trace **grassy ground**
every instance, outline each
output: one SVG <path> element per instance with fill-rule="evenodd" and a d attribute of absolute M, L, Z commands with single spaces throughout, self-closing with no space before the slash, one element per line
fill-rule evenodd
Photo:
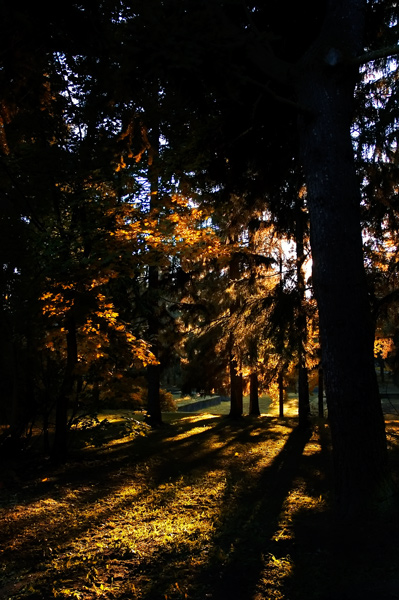
<path fill-rule="evenodd" d="M 281 600 L 399 599 L 399 569 L 398 523 L 391 522 L 382 527 L 367 522 L 348 532 L 335 521 L 330 509 L 331 470 L 329 432 L 325 421 L 316 421 L 311 432 L 299 431 L 288 407 L 284 420 L 272 414 L 233 421 L 222 415 L 200 414 L 187 416 L 169 414 L 165 426 L 153 432 L 135 418 L 110 414 L 100 425 L 75 432 L 69 463 L 58 469 L 32 455 L 3 467 L 0 494 L 0 599 L 54 598 L 103 599 Z M 391 460 L 396 469 L 399 464 L 398 422 L 390 418 L 388 428 Z"/>
<path fill-rule="evenodd" d="M 206 408 L 196 410 L 195 412 L 203 414 L 209 413 L 216 415 L 227 415 L 230 410 L 230 400 L 225 400 L 216 405 Z M 278 415 L 278 409 L 277 404 L 273 403 L 272 402 L 269 396 L 263 395 L 259 397 L 259 407 L 261 414 L 268 415 Z M 185 398 L 179 398 L 177 402 L 177 406 L 188 403 L 192 403 L 202 399 L 203 398 L 193 398 L 187 397 Z M 243 401 L 243 411 L 246 416 L 249 412 L 249 396 L 244 396 Z M 290 401 L 287 402 L 287 410 L 291 415 Z M 209 399 L 209 396 L 205 397 Z"/>

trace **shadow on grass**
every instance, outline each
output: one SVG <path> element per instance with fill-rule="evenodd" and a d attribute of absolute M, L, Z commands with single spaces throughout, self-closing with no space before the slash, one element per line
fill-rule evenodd
<path fill-rule="evenodd" d="M 27 570 L 36 562 L 41 562 L 42 575 L 38 576 L 36 588 L 42 596 L 14 595 L 11 587 L 9 597 L 51 597 L 45 573 L 47 568 L 58 582 L 71 580 L 70 588 L 81 592 L 93 572 L 99 571 L 106 584 L 106 573 L 123 573 L 124 584 L 114 587 L 109 596 L 104 590 L 101 597 L 119 600 L 136 597 L 150 600 L 187 598 L 191 600 L 263 600 L 277 598 L 324 600 L 338 600 L 338 596 L 326 596 L 326 582 L 335 579 L 331 564 L 344 569 L 344 560 L 339 559 L 339 538 L 331 529 L 331 519 L 327 509 L 314 509 L 317 499 L 329 490 L 329 444 L 327 428 L 323 423 L 318 423 L 310 445 L 312 431 L 296 428 L 296 419 L 246 418 L 236 421 L 221 417 L 198 414 L 150 432 L 147 436 L 73 453 L 69 464 L 57 469 L 40 464 L 32 472 L 20 470 L 20 483 L 7 495 L 2 496 L 4 506 L 11 518 L 14 508 L 33 506 L 34 510 L 15 514 L 10 527 L 0 535 L 3 554 L 15 572 L 25 562 Z M 110 538 L 110 522 L 120 517 L 120 527 L 136 527 L 128 519 L 141 518 L 147 528 L 145 547 L 142 551 L 130 550 L 127 537 L 119 544 Z M 77 559 L 65 560 L 73 541 L 96 536 L 98 542 L 104 530 L 103 550 L 93 549 L 97 554 L 91 568 Z M 187 524 L 187 534 L 165 542 L 162 532 L 162 506 L 169 510 L 183 511 Z M 205 504 L 213 502 L 211 495 L 198 502 L 202 483 L 213 470 L 221 491 L 210 511 Z M 53 573 L 50 557 L 44 556 L 50 540 L 57 540 L 60 561 L 58 571 Z M 189 527 L 193 521 L 203 519 L 210 523 L 207 539 L 195 540 L 198 529 Z M 298 489 L 309 501 L 309 507 L 290 511 Z M 197 496 L 193 502 L 181 501 L 180 495 L 191 487 L 196 487 Z M 130 512 L 131 507 L 140 503 L 145 506 L 148 497 L 148 514 Z M 79 596 L 85 600 L 94 598 L 96 593 L 94 589 Z M 136 589 L 137 595 L 127 593 L 127 582 Z M 19 546 L 12 546 L 19 539 Z"/>
<path fill-rule="evenodd" d="M 234 463 L 230 472 L 231 483 L 226 487 L 225 496 L 220 507 L 220 517 L 209 547 L 207 562 L 200 568 L 196 570 L 191 582 L 191 593 L 187 596 L 196 600 L 202 598 L 248 600 L 256 597 L 257 589 L 265 563 L 265 556 L 277 551 L 273 537 L 278 528 L 283 505 L 292 487 L 293 481 L 297 475 L 304 447 L 310 438 L 312 431 L 294 428 L 284 446 L 272 463 L 254 480 L 246 473 L 234 472 Z M 174 576 L 178 582 L 181 576 L 176 569 L 176 556 L 162 557 L 163 568 L 158 577 L 146 594 L 146 598 L 151 599 L 160 598 L 166 584 Z M 248 441 L 250 431 L 248 427 L 239 431 L 234 426 L 238 438 Z M 188 565 L 183 559 L 183 569 Z M 184 556 L 184 552 L 180 556 L 181 561 Z M 266 590 L 263 584 L 262 593 Z"/>
<path fill-rule="evenodd" d="M 56 537 L 59 545 L 65 545 L 99 526 L 114 514 L 167 481 L 173 483 L 185 476 L 196 477 L 196 469 L 206 470 L 212 468 L 224 451 L 240 439 L 244 445 L 248 440 L 249 430 L 267 433 L 268 429 L 267 423 L 250 425 L 246 422 L 234 423 L 219 417 L 211 418 L 206 416 L 184 420 L 149 433 L 147 437 L 139 437 L 110 448 L 93 448 L 71 453 L 70 460 L 65 466 L 55 468 L 46 463 L 29 460 L 19 466 L 18 481 L 0 495 L 1 506 L 12 513 L 11 527 L 3 529 L 1 537 L 3 556 L 14 555 L 19 564 L 25 557 L 28 562 L 34 555 L 42 557 L 49 538 Z M 129 485 L 133 488 L 135 483 L 145 481 L 142 494 L 118 496 Z M 78 503 L 82 508 L 79 519 L 71 518 L 69 507 Z M 17 510 L 18 506 L 25 508 L 20 517 Z M 31 512 L 28 506 L 34 506 Z"/>

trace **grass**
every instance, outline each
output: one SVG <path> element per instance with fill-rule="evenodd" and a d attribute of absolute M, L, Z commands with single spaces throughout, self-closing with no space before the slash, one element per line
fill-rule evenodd
<path fill-rule="evenodd" d="M 120 414 L 108 414 L 101 424 L 76 431 L 68 464 L 56 468 L 33 454 L 3 468 L 0 492 L 0 599 L 69 598 L 81 599 L 220 600 L 341 600 L 361 598 L 399 598 L 399 549 L 397 544 L 398 524 L 394 522 L 382 527 L 363 522 L 353 535 L 348 535 L 334 519 L 330 506 L 331 473 L 329 431 L 325 421 L 315 421 L 312 431 L 299 431 L 293 416 L 280 419 L 272 414 L 258 418 L 246 417 L 236 422 L 222 415 L 200 414 L 185 416 L 170 413 L 165 426 L 153 432 L 135 416 L 127 418 Z M 387 421 L 392 464 L 399 465 L 397 420 Z"/>

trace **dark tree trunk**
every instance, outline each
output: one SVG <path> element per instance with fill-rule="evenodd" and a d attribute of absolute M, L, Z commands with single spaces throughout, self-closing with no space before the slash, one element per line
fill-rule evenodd
<path fill-rule="evenodd" d="M 74 371 L 77 360 L 77 350 L 76 327 L 75 321 L 71 313 L 67 320 L 66 328 L 67 332 L 66 338 L 67 342 L 67 362 L 63 379 L 57 399 L 55 421 L 55 433 L 51 456 L 52 460 L 56 462 L 61 462 L 65 460 L 67 453 L 68 421 L 68 416 L 69 398 L 73 388 L 74 380 Z"/>
<path fill-rule="evenodd" d="M 284 380 L 283 371 L 281 370 L 279 374 L 278 382 L 279 394 L 279 417 L 282 418 L 284 417 Z"/>
<path fill-rule="evenodd" d="M 301 362 L 299 365 L 298 374 L 298 413 L 299 425 L 302 427 L 308 426 L 310 422 L 309 420 L 310 414 L 309 390 L 308 381 L 308 371 L 305 365 Z"/>
<path fill-rule="evenodd" d="M 46 408 L 43 415 L 43 450 L 46 455 L 50 454 L 50 449 L 49 430 L 49 424 L 48 413 L 47 408 Z M 47 402 L 46 405 L 47 407 Z"/>
<path fill-rule="evenodd" d="M 331 3 L 320 39 L 301 62 L 296 81 L 299 103 L 308 111 L 302 114 L 299 124 L 302 161 L 306 178 L 311 229 L 311 244 L 313 260 L 313 282 L 319 309 L 321 337 L 323 341 L 323 367 L 332 437 L 337 499 L 340 510 L 349 515 L 356 514 L 361 508 L 379 503 L 389 490 L 387 468 L 387 452 L 384 423 L 374 365 L 373 350 L 374 331 L 364 271 L 360 219 L 360 197 L 350 133 L 356 71 L 344 61 L 361 51 L 363 15 L 366 3 L 362 0 L 338 0 Z"/>
<path fill-rule="evenodd" d="M 230 382 L 230 411 L 229 416 L 233 418 L 240 418 L 243 414 L 243 383 L 239 368 L 239 364 L 237 356 L 237 348 L 235 348 L 234 331 L 230 331 L 229 338 L 229 360 Z M 240 268 L 238 255 L 233 255 L 230 261 L 229 272 L 230 281 L 237 281 L 240 276 Z M 240 300 L 237 296 L 232 302 L 230 308 L 230 313 L 232 316 L 239 306 Z M 231 239 L 234 241 L 234 235 Z"/>
<path fill-rule="evenodd" d="M 160 364 L 152 364 L 147 366 L 147 388 L 148 388 L 146 421 L 152 426 L 156 427 L 162 424 L 162 417 L 160 401 Z M 148 297 L 151 304 L 148 308 L 149 312 L 148 321 L 148 336 L 151 343 L 151 351 L 157 359 L 159 355 L 158 338 L 159 333 L 158 310 L 157 304 L 158 298 L 158 282 L 159 278 L 158 271 L 158 267 L 152 265 L 149 269 L 149 293 Z"/>
<path fill-rule="evenodd" d="M 259 399 L 259 384 L 257 368 L 258 356 L 258 352 L 257 339 L 253 336 L 249 341 L 248 346 L 249 356 L 251 368 L 250 379 L 249 409 L 249 414 L 253 416 L 260 416 Z"/>
<path fill-rule="evenodd" d="M 249 414 L 253 416 L 260 416 L 259 398 L 259 394 L 258 375 L 256 371 L 253 371 L 250 376 L 250 387 L 249 410 Z"/>
<path fill-rule="evenodd" d="M 160 403 L 160 365 L 147 365 L 147 382 L 148 388 L 147 409 L 146 420 L 151 426 L 156 427 L 162 424 L 162 415 Z"/>
<path fill-rule="evenodd" d="M 318 416 L 321 418 L 325 417 L 324 416 L 324 380 L 323 371 L 322 367 L 319 367 L 318 372 Z"/>
<path fill-rule="evenodd" d="M 384 373 L 385 362 L 380 353 L 377 358 L 380 374 L 380 379 L 381 383 L 383 383 L 385 382 L 385 378 Z"/>
<path fill-rule="evenodd" d="M 158 313 L 159 291 L 159 270 L 157 265 L 152 265 L 149 267 L 148 288 L 148 337 L 151 344 L 151 350 L 157 360 L 159 357 L 159 343 L 158 339 L 160 326 Z M 162 415 L 160 401 L 160 364 L 147 365 L 147 409 L 146 420 L 153 428 L 162 425 Z M 149 178 L 151 185 L 151 193 L 150 210 L 156 209 L 159 201 L 159 184 L 158 167 L 159 139 L 160 135 L 158 126 L 153 131 L 153 141 L 154 161 L 149 168 Z"/>
<path fill-rule="evenodd" d="M 237 360 L 233 352 L 233 334 L 230 334 L 230 358 L 229 362 L 230 370 L 230 411 L 229 416 L 233 418 L 240 418 L 243 414 L 243 386 L 242 377 L 239 371 Z"/>
<path fill-rule="evenodd" d="M 303 199 L 298 196 L 296 210 L 296 265 L 298 300 L 297 328 L 298 334 L 298 410 L 299 424 L 301 427 L 309 425 L 310 409 L 308 378 L 308 372 L 306 366 L 306 353 L 305 346 L 307 339 L 307 321 L 305 305 L 305 276 L 303 266 L 305 260 L 304 245 L 304 224 L 305 214 L 303 210 Z"/>
<path fill-rule="evenodd" d="M 254 336 L 250 336 L 248 343 L 249 362 L 251 370 L 250 377 L 249 411 L 249 414 L 253 416 L 260 416 L 259 397 L 258 363 L 258 339 Z M 251 253 L 256 254 L 255 234 L 259 227 L 259 223 L 258 219 L 252 219 L 248 225 L 249 249 Z M 250 277 L 256 280 L 256 275 L 257 275 L 254 261 L 251 260 L 249 270 L 250 268 Z"/>
<path fill-rule="evenodd" d="M 17 356 L 17 351 L 13 343 L 10 346 L 10 355 L 12 362 L 12 383 L 13 381 L 12 389 L 11 408 L 10 423 L 11 431 L 17 431 L 20 419 L 20 400 L 19 379 L 20 381 Z"/>

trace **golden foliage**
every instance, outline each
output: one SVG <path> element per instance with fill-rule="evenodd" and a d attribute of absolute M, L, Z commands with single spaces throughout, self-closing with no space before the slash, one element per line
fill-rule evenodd
<path fill-rule="evenodd" d="M 392 338 L 388 337 L 381 337 L 377 336 L 374 342 L 374 356 L 376 357 L 380 356 L 382 359 L 386 359 L 390 352 L 394 350 L 394 344 Z"/>
<path fill-rule="evenodd" d="M 43 343 L 43 346 L 61 358 L 65 359 L 67 351 L 67 341 L 68 319 L 73 319 L 72 326 L 76 328 L 76 336 L 78 343 L 78 363 L 75 371 L 81 375 L 88 372 L 95 364 L 98 373 L 107 374 L 110 367 L 110 360 L 109 352 L 112 347 L 119 347 L 125 357 L 125 362 L 128 366 L 137 362 L 144 366 L 157 362 L 150 349 L 150 345 L 142 339 L 137 339 L 128 329 L 125 323 L 119 319 L 119 315 L 112 302 L 108 301 L 104 294 L 98 292 L 90 295 L 90 310 L 79 312 L 78 296 L 66 298 L 66 293 L 74 292 L 73 286 L 66 284 L 64 292 L 47 292 L 41 297 L 43 314 L 53 321 L 57 319 L 57 324 L 47 329 Z M 93 282 L 88 284 L 88 289 L 94 287 Z M 63 289 L 62 284 L 58 284 L 58 289 Z M 79 321 L 75 319 L 79 314 Z"/>
<path fill-rule="evenodd" d="M 177 258 L 181 267 L 190 269 L 216 257 L 220 259 L 226 252 L 212 228 L 204 225 L 209 218 L 208 214 L 194 205 L 186 198 L 178 194 L 159 199 L 163 206 L 145 213 L 134 202 L 120 202 L 112 186 L 94 181 L 86 181 L 87 209 L 93 210 L 100 229 L 99 246 L 93 248 L 93 258 L 87 261 L 84 251 L 84 240 L 75 235 L 75 244 L 68 249 L 73 270 L 69 281 L 46 279 L 47 290 L 40 297 L 45 324 L 42 348 L 59 360 L 66 361 L 68 328 L 75 328 L 78 349 L 78 361 L 75 367 L 75 374 L 84 375 L 95 372 L 105 382 L 118 381 L 121 388 L 124 369 L 157 363 L 148 343 L 136 335 L 121 318 L 109 296 L 109 284 L 121 276 L 136 277 L 138 273 L 145 273 L 148 265 L 157 265 L 159 269 L 168 269 L 172 260 Z M 64 228 L 73 226 L 71 211 L 64 211 Z M 62 184 L 59 188 L 61 193 L 72 197 L 74 190 L 70 186 Z M 103 204 L 95 205 L 94 200 L 98 196 Z M 115 352 L 118 356 L 118 368 L 115 367 Z M 103 211 L 99 217 L 98 210 Z"/>

